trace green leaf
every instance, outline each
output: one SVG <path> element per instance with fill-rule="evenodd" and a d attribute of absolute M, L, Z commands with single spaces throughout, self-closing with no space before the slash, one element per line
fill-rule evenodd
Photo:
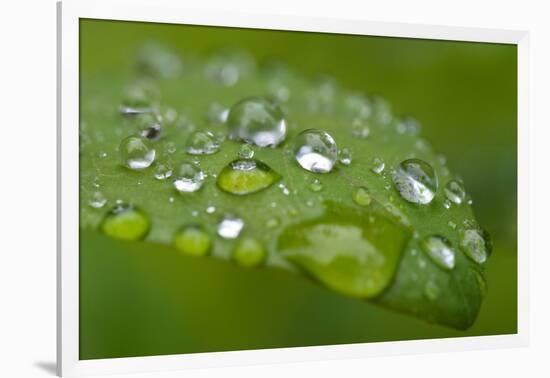
<path fill-rule="evenodd" d="M 369 98 L 340 87 L 336 81 L 326 78 L 311 80 L 279 65 L 258 68 L 245 59 L 225 56 L 184 66 L 182 74 L 172 58 L 161 54 L 174 69 L 162 71 L 162 63 L 149 64 L 141 58 L 138 65 L 144 72 L 86 77 L 81 83 L 81 203 L 80 220 L 82 229 L 99 229 L 118 202 L 128 203 L 146 215 L 150 230 L 142 243 L 168 245 L 185 253 L 237 262 L 247 268 L 260 265 L 296 272 L 342 294 L 367 299 L 386 307 L 458 329 L 466 329 L 474 322 L 480 307 L 484 286 L 483 266 L 469 258 L 460 250 L 461 235 L 465 229 L 480 229 L 468 204 L 449 202 L 444 191 L 445 183 L 456 178 L 426 140 L 422 139 L 415 121 L 392 114 L 388 104 L 378 97 Z M 225 138 L 216 152 L 203 155 L 189 155 L 185 149 L 188 137 L 197 130 L 208 130 L 218 138 L 227 134 L 222 110 L 248 97 L 268 98 L 284 111 L 287 129 L 286 141 L 275 148 L 254 148 L 254 159 L 262 165 L 260 175 L 253 176 L 227 168 L 238 158 L 243 143 Z M 352 156 L 349 164 L 337 163 L 330 173 L 318 174 L 304 170 L 294 159 L 292 140 L 301 131 L 312 128 L 324 130 L 332 136 L 340 149 L 346 148 Z M 392 174 L 406 159 L 421 159 L 432 167 L 440 183 L 430 204 L 412 203 L 404 199 L 393 183 Z M 119 151 L 119 143 L 129 135 L 158 135 L 158 124 L 162 128 L 158 140 L 151 141 L 150 146 L 155 149 L 155 161 L 150 167 L 138 170 L 128 169 Z M 192 162 L 207 174 L 202 187 L 195 192 L 179 193 L 166 172 L 176 173 L 181 162 Z M 422 238 L 436 234 L 448 240 L 454 253 L 454 267 L 450 270 L 442 269 L 421 248 Z M 226 213 L 243 220 L 244 226 L 237 239 L 227 239 L 216 235 L 220 220 Z M 219 62 L 233 63 L 239 73 L 238 80 L 220 76 Z M 150 114 L 121 114 L 121 109 L 152 110 L 159 115 L 151 120 Z M 114 221 L 118 228 L 133 231 L 133 226 Z M 98 206 L 98 194 L 108 199 L 106 205 Z M 159 77 L 145 75 L 160 71 Z M 187 227 L 194 232 L 181 234 Z M 428 176 L 425 181 L 434 184 Z"/>

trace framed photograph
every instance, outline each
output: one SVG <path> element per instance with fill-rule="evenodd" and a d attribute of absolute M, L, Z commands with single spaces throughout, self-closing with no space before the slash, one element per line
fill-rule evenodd
<path fill-rule="evenodd" d="M 59 46 L 58 187 L 58 374 L 63 376 L 172 370 L 188 368 L 492 348 L 527 344 L 527 195 L 527 32 L 416 25 L 190 10 L 174 2 L 135 1 L 71 2 L 58 3 Z"/>

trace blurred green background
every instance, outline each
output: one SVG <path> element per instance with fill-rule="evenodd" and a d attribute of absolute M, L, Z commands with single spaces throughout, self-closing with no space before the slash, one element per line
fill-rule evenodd
<path fill-rule="evenodd" d="M 247 270 L 213 259 L 174 258 L 170 266 L 147 266 L 147 276 L 137 279 L 116 274 L 116 267 L 122 265 L 144 266 L 149 247 L 139 243 L 121 243 L 89 231 L 81 231 L 80 357 L 84 359 L 363 342 L 515 333 L 517 329 L 517 96 L 517 48 L 512 45 L 325 34 L 92 20 L 80 20 L 80 64 L 82 81 L 92 81 L 100 76 L 129 70 L 134 61 L 136 48 L 148 40 L 161 42 L 182 54 L 203 55 L 222 47 L 245 49 L 261 61 L 275 56 L 308 76 L 331 75 L 348 88 L 379 95 L 388 100 L 396 114 L 410 114 L 419 120 L 425 137 L 448 158 L 449 167 L 463 177 L 479 221 L 492 235 L 494 252 L 487 266 L 488 293 L 476 322 L 468 331 L 458 331 L 431 324 L 354 299 L 346 298 L 286 272 L 266 269 Z M 130 286 L 129 282 L 142 282 L 142 287 Z M 169 248 L 158 245 L 159 252 Z"/>

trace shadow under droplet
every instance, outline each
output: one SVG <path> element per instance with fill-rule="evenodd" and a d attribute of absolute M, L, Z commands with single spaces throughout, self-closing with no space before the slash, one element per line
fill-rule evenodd
<path fill-rule="evenodd" d="M 56 375 L 57 371 L 57 367 L 55 362 L 48 362 L 40 361 L 34 363 L 34 366 L 50 374 L 51 375 Z"/>

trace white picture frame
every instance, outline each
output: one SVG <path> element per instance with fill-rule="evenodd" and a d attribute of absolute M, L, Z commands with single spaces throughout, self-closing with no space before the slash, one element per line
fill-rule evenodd
<path fill-rule="evenodd" d="M 57 260 L 58 276 L 57 371 L 60 376 L 72 376 L 163 371 L 202 367 L 212 367 L 328 359 L 338 359 L 400 354 L 471 350 L 523 346 L 528 344 L 528 249 L 527 179 L 528 161 L 528 56 L 529 42 L 528 33 L 523 31 L 499 30 L 373 22 L 352 20 L 294 17 L 269 14 L 248 14 L 240 12 L 218 12 L 185 8 L 178 1 L 112 0 L 108 2 L 78 1 L 66 1 L 58 4 L 58 185 L 58 241 Z M 518 330 L 517 334 L 413 341 L 406 341 L 242 351 L 90 360 L 79 360 L 78 348 L 79 344 L 79 168 L 79 21 L 82 18 L 236 27 L 365 35 L 516 44 L 518 49 L 518 251 Z"/>

